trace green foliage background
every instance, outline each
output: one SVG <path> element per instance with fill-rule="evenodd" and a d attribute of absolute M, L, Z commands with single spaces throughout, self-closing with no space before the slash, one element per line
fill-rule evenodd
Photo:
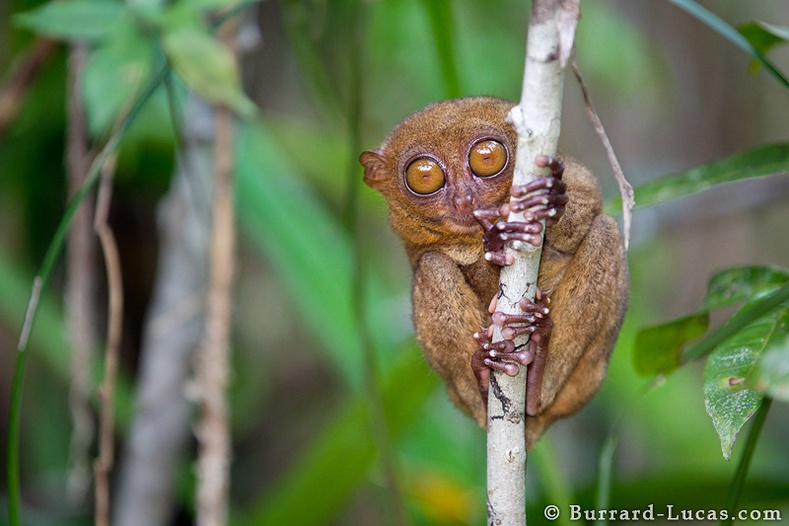
<path fill-rule="evenodd" d="M 387 228 L 383 200 L 361 184 L 358 150 L 375 147 L 401 118 L 431 102 L 452 96 L 486 94 L 515 99 L 520 92 L 528 3 L 517 1 L 384 0 L 366 3 L 281 0 L 261 3 L 244 13 L 261 30 L 262 42 L 242 59 L 244 89 L 260 109 L 239 127 L 237 142 L 240 262 L 234 338 L 232 515 L 235 524 L 385 524 L 390 517 L 379 448 L 372 429 L 359 332 L 353 309 L 354 240 L 348 236 L 349 171 L 356 177 L 357 243 L 363 248 L 365 307 L 406 509 L 413 524 L 478 524 L 484 521 L 484 432 L 454 409 L 421 358 L 409 321 L 409 267 L 398 242 Z M 583 413 L 554 427 L 529 458 L 529 516 L 539 525 L 546 503 L 594 505 L 599 463 L 608 437 L 615 436 L 618 447 L 610 494 L 612 508 L 632 509 L 673 504 L 676 508 L 723 509 L 735 466 L 721 459 L 719 440 L 704 407 L 703 364 L 697 362 L 673 372 L 660 385 L 636 373 L 634 350 L 637 330 L 698 311 L 712 272 L 737 265 L 758 264 L 789 267 L 787 175 L 754 179 L 713 189 L 719 183 L 787 170 L 786 147 L 764 146 L 789 138 L 789 92 L 764 71 L 748 73 L 748 56 L 668 3 L 585 0 L 577 45 L 579 62 L 626 172 L 650 207 L 636 210 L 630 256 L 633 289 L 631 307 L 603 390 Z M 63 166 L 65 49 L 60 47 L 30 84 L 18 115 L 0 135 L 0 408 L 6 413 L 17 338 L 33 278 L 65 207 Z M 119 449 L 130 421 L 141 326 L 156 269 L 155 208 L 172 175 L 175 138 L 161 89 L 125 136 L 118 165 L 112 222 L 120 241 L 128 302 L 118 419 Z M 34 524 L 90 524 L 90 507 L 69 502 L 64 493 L 71 427 L 68 414 L 68 346 L 62 311 L 62 267 L 58 267 L 42 305 L 31 343 L 23 405 L 21 465 L 25 514 Z M 786 403 L 773 404 L 739 506 L 750 509 L 780 508 L 789 516 L 789 432 Z M 579 91 L 568 77 L 561 149 L 594 167 L 614 211 L 616 190 L 602 151 L 586 119 Z M 113 115 L 129 96 L 117 79 L 96 75 L 83 91 L 96 138 L 106 137 Z M 37 7 L 37 2 L 12 0 L 0 8 L 0 68 L 5 73 L 31 49 L 34 33 L 15 24 L 11 16 Z M 226 86 L 236 72 L 226 73 L 222 82 L 194 79 L 193 33 L 181 40 L 171 35 L 194 28 L 192 19 L 174 9 L 167 17 L 149 22 L 173 29 L 163 47 L 183 60 L 173 66 L 192 85 Z M 739 3 L 732 1 L 708 4 L 734 26 L 757 19 L 789 25 L 780 2 Z M 182 465 L 177 524 L 190 524 L 193 464 Z M 146 76 L 162 63 L 162 56 L 139 58 L 139 46 L 127 53 L 119 46 L 105 48 L 104 64 L 130 53 Z M 687 177 L 686 169 L 759 147 L 764 149 L 711 171 Z M 670 172 L 680 172 L 678 184 L 649 183 Z M 780 47 L 769 55 L 785 70 L 789 57 Z M 250 116 L 247 98 L 223 99 Z"/>

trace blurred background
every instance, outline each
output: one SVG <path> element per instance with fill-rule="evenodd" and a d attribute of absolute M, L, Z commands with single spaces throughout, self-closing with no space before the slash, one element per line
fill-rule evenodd
<path fill-rule="evenodd" d="M 237 131 L 239 241 L 233 319 L 231 392 L 233 448 L 231 515 L 236 524 L 395 524 L 401 507 L 409 524 L 481 524 L 485 517 L 485 432 L 453 407 L 414 343 L 409 304 L 410 270 L 400 243 L 388 229 L 384 199 L 362 184 L 358 153 L 377 146 L 400 119 L 438 99 L 481 94 L 519 98 L 529 4 L 523 1 L 413 0 L 354 2 L 266 0 L 243 11 L 239 35 L 244 90 L 260 109 L 259 118 Z M 631 306 L 604 386 L 591 405 L 574 418 L 556 424 L 534 450 L 528 463 L 529 515 L 539 525 L 544 504 L 570 502 L 592 507 L 601 455 L 608 436 L 618 438 L 611 503 L 627 510 L 665 503 L 692 509 L 722 509 L 742 445 L 735 446 L 733 462 L 723 461 L 717 435 L 703 407 L 702 364 L 690 364 L 658 384 L 635 373 L 631 356 L 635 331 L 684 314 L 701 305 L 711 273 L 738 264 L 789 265 L 789 178 L 784 174 L 725 186 L 655 207 L 636 209 L 629 257 L 632 279 Z M 576 57 L 620 162 L 633 186 L 762 145 L 789 140 L 789 92 L 764 71 L 751 71 L 750 57 L 670 3 L 641 0 L 584 0 Z M 47 43 L 14 23 L 14 15 L 40 5 L 34 0 L 1 0 L 0 9 L 0 79 L 3 91 L 26 65 L 18 96 L 0 110 L 0 449 L 5 451 L 10 390 L 18 339 L 32 282 L 67 203 L 66 152 L 69 48 Z M 174 195 L 176 139 L 164 92 L 156 94 L 125 139 L 118 159 L 110 221 L 119 243 L 125 293 L 121 374 L 117 406 L 117 462 L 112 481 L 119 509 L 129 487 L 135 395 L 140 395 L 157 281 L 179 236 L 162 230 L 164 197 Z M 61 257 L 34 329 L 25 379 L 22 425 L 21 474 L 26 524 L 89 524 L 92 520 L 90 477 L 83 472 L 95 450 L 89 429 L 95 428 L 98 373 L 87 373 L 91 403 L 86 415 L 68 404 L 73 399 L 67 265 Z M 778 402 L 772 407 L 756 452 L 741 507 L 757 509 L 780 508 L 789 517 L 789 409 Z M 561 147 L 596 171 L 607 200 L 618 193 L 607 158 L 586 116 L 579 86 L 567 75 Z M 166 524 L 192 524 L 195 442 L 188 424 L 178 431 L 170 473 L 151 473 L 154 479 L 173 480 L 172 492 L 159 492 Z M 734 26 L 754 20 L 789 26 L 789 7 L 783 0 L 700 2 Z M 85 264 L 92 282 L 94 362 L 99 359 L 106 325 L 104 260 L 96 251 Z M 185 143 L 202 141 L 197 122 L 205 109 L 193 101 L 183 103 Z M 769 55 L 785 72 L 789 67 L 789 48 L 777 49 Z M 393 498 L 388 484 L 394 472 L 400 497 Z M 188 376 L 192 355 L 177 357 Z M 74 438 L 76 428 L 89 430 L 87 439 Z M 188 402 L 188 386 L 173 391 Z M 83 425 L 74 426 L 73 414 L 83 414 Z"/>

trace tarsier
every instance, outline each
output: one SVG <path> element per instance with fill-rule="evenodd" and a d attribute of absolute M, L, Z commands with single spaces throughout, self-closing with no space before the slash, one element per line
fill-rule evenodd
<path fill-rule="evenodd" d="M 378 149 L 361 153 L 365 183 L 382 193 L 388 202 L 391 227 L 403 240 L 413 271 L 412 299 L 414 328 L 429 364 L 444 378 L 451 400 L 484 427 L 491 368 L 513 375 L 527 363 L 526 447 L 531 447 L 553 421 L 576 412 L 593 397 L 602 381 L 628 304 L 629 287 L 626 260 L 615 220 L 603 214 L 601 196 L 593 173 L 572 159 L 540 156 L 535 163 L 551 169 L 552 176 L 540 177 L 523 186 L 512 186 L 517 136 L 506 118 L 513 103 L 488 96 L 438 102 L 402 120 Z M 534 302 L 525 297 L 519 304 L 523 314 L 510 316 L 495 311 L 501 267 L 512 263 L 512 256 L 504 253 L 505 241 L 517 239 L 537 246 L 544 227 L 545 235 Z M 502 326 L 503 342 L 491 343 L 492 323 Z M 524 222 L 507 222 L 509 210 L 524 211 Z M 529 333 L 529 346 L 516 347 L 511 339 Z"/>

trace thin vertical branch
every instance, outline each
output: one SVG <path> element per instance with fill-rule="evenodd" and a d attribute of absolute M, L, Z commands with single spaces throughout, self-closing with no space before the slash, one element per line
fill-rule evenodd
<path fill-rule="evenodd" d="M 234 229 L 232 191 L 232 114 L 228 108 L 218 108 L 216 113 L 215 192 L 211 250 L 210 258 L 211 266 L 207 303 L 206 331 L 198 361 L 197 379 L 202 403 L 202 418 L 198 427 L 197 435 L 200 445 L 198 468 L 198 526 L 211 526 L 224 524 L 226 520 L 230 450 L 227 409 L 225 400 L 228 372 L 229 337 L 231 316 L 231 290 L 234 266 Z"/>
<path fill-rule="evenodd" d="M 529 25 L 522 96 L 519 104 L 512 109 L 509 117 L 518 135 L 518 141 L 513 184 L 523 184 L 532 179 L 535 174 L 547 175 L 547 169 L 536 166 L 535 161 L 538 155 L 556 155 L 560 128 L 564 68 L 572 51 L 579 11 L 578 0 L 533 0 Z M 525 367 L 514 378 L 494 370 L 491 375 L 488 405 L 488 483 L 487 496 L 488 524 L 521 526 L 526 524 L 525 507 L 525 464 L 526 460 L 525 431 Z M 518 302 L 525 296 L 533 298 L 536 290 L 541 248 L 534 248 L 524 243 L 515 242 L 507 248 L 515 256 L 515 264 L 501 269 L 500 290 L 504 292 L 498 303 L 498 310 L 509 314 L 520 313 Z M 494 326 L 493 341 L 502 340 L 500 327 Z M 508 221 L 523 221 L 523 214 L 509 215 Z M 516 345 L 525 344 L 525 339 L 515 341 Z"/>
<path fill-rule="evenodd" d="M 99 391 L 101 405 L 99 429 L 99 455 L 94 464 L 96 505 L 95 514 L 95 525 L 100 526 L 110 526 L 110 487 L 109 476 L 114 463 L 114 399 L 122 331 L 123 307 L 123 292 L 120 260 L 116 241 L 108 222 L 112 185 L 112 178 L 115 168 L 117 156 L 113 154 L 104 165 L 98 193 L 94 228 L 99 238 L 104 257 L 108 283 L 109 298 L 107 339 L 105 357 L 104 379 Z"/>
<path fill-rule="evenodd" d="M 201 398 L 202 413 L 197 432 L 199 445 L 197 502 L 197 526 L 220 526 L 227 522 L 231 446 L 226 398 L 229 358 L 229 341 L 232 312 L 232 289 L 235 261 L 235 238 L 233 185 L 233 114 L 229 108 L 220 105 L 215 111 L 214 188 L 213 223 L 211 235 L 210 272 L 207 296 L 205 335 L 197 362 L 196 378 Z M 219 32 L 227 45 L 233 46 L 238 23 L 234 20 L 222 27 Z"/>
<path fill-rule="evenodd" d="M 187 397 L 186 388 L 195 354 L 203 333 L 203 327 L 210 232 L 211 168 L 205 160 L 211 157 L 215 131 L 211 108 L 203 101 L 190 95 L 183 121 L 174 118 L 174 126 L 183 128 L 183 147 L 178 150 L 177 165 L 167 194 L 160 202 L 157 209 L 159 249 L 156 280 L 144 327 L 137 387 L 135 394 L 136 414 L 126 438 L 124 456 L 115 494 L 113 524 L 120 526 L 162 526 L 170 523 L 173 509 L 175 474 L 186 453 L 190 437 L 191 400 Z"/>
<path fill-rule="evenodd" d="M 62 249 L 68 231 L 75 214 L 98 179 L 102 169 L 108 158 L 114 154 L 126 132 L 163 79 L 169 72 L 169 67 L 165 67 L 151 81 L 141 95 L 137 98 L 128 114 L 122 118 L 117 129 L 110 137 L 104 147 L 93 161 L 83 183 L 71 200 L 52 238 L 38 273 L 34 279 L 31 294 L 17 346 L 18 351 L 12 383 L 9 413 L 9 426 L 7 456 L 7 472 L 9 517 L 11 526 L 19 526 L 21 519 L 21 492 L 19 486 L 19 456 L 21 417 L 21 403 L 28 344 L 42 292 L 50 281 L 55 263 Z"/>
<path fill-rule="evenodd" d="M 2 138 L 5 132 L 17 114 L 30 90 L 30 85 L 57 48 L 58 44 L 53 40 L 46 38 L 38 38 L 27 54 L 10 73 L 3 83 L 3 87 L 0 91 L 0 138 Z"/>
<path fill-rule="evenodd" d="M 626 251 L 629 245 L 632 217 L 632 210 L 635 204 L 633 187 L 627 180 L 598 114 L 592 102 L 590 94 L 580 70 L 575 59 L 573 59 L 572 64 L 573 70 L 581 88 L 586 108 L 587 114 L 605 150 L 615 175 L 619 187 L 622 200 L 623 227 L 624 245 Z"/>
<path fill-rule="evenodd" d="M 91 480 L 90 469 L 90 448 L 95 431 L 90 403 L 91 389 L 91 366 L 92 356 L 96 343 L 94 306 L 95 280 L 95 241 L 92 227 L 93 207 L 92 201 L 88 198 L 74 216 L 72 228 L 69 232 L 67 248 L 67 275 L 65 291 L 65 301 L 71 347 L 69 402 L 72 421 L 72 433 L 69 452 L 70 460 L 67 488 L 70 499 L 80 503 L 86 497 Z M 87 175 L 90 165 L 90 157 L 86 118 L 79 90 L 79 85 L 88 55 L 86 44 L 75 44 L 70 51 L 68 65 L 66 169 L 69 195 L 76 194 Z"/>

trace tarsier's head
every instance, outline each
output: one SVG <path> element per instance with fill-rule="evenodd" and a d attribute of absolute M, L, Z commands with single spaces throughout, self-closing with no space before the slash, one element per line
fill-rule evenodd
<path fill-rule="evenodd" d="M 480 227 L 473 215 L 474 209 L 495 208 L 507 197 L 512 181 L 517 139 L 513 127 L 505 121 L 513 103 L 490 97 L 476 97 L 445 101 L 433 104 L 403 120 L 377 150 L 362 152 L 360 160 L 364 167 L 364 182 L 385 196 L 389 204 L 391 223 L 399 235 L 408 241 L 420 244 L 432 243 L 450 236 L 459 240 L 465 237 L 479 241 Z"/>

